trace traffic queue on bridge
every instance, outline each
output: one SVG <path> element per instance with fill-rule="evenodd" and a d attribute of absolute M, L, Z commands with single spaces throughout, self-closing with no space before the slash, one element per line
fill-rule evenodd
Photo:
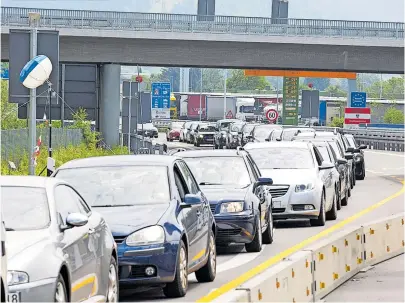
<path fill-rule="evenodd" d="M 72 160 L 57 168 L 51 177 L 31 177 L 1 176 L 2 218 L 6 232 L 5 254 L 8 264 L 7 278 L 2 276 L 9 299 L 13 302 L 54 301 L 63 302 L 83 300 L 117 302 L 120 290 L 128 289 L 146 290 L 160 287 L 166 297 L 173 298 L 186 296 L 189 276 L 193 272 L 199 283 L 210 283 L 216 278 L 217 258 L 217 247 L 243 246 L 246 254 L 260 252 L 264 244 L 278 245 L 274 230 L 278 220 L 307 220 L 311 226 L 324 226 L 327 220 L 336 220 L 343 206 L 347 206 L 357 180 L 365 179 L 364 145 L 358 145 L 353 136 L 343 134 L 337 129 L 322 129 L 315 127 L 294 127 L 248 123 L 234 119 L 224 119 L 215 123 L 201 122 L 176 122 L 166 133 L 166 139 L 192 142 L 197 147 L 205 143 L 213 145 L 212 149 L 175 150 L 165 155 L 141 155 L 107 156 Z"/>

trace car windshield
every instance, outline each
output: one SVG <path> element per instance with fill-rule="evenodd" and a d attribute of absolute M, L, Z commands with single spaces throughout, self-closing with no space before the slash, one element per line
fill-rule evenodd
<path fill-rule="evenodd" d="M 296 129 L 285 129 L 284 131 L 283 129 L 282 136 L 282 140 L 285 141 L 291 141 L 294 137 L 298 130 Z"/>
<path fill-rule="evenodd" d="M 200 127 L 199 131 L 202 132 L 215 132 L 215 126 L 213 125 L 204 125 Z"/>
<path fill-rule="evenodd" d="M 219 127 L 221 128 L 219 129 L 226 129 L 230 126 L 228 125 L 234 122 L 232 121 L 228 121 L 230 122 L 222 122 Z"/>
<path fill-rule="evenodd" d="M 255 107 L 253 106 L 244 106 L 243 104 L 240 108 L 240 112 L 243 113 L 254 113 Z"/>
<path fill-rule="evenodd" d="M 283 131 L 282 129 L 276 129 L 272 131 L 271 138 L 273 141 L 279 138 L 280 138 L 281 135 Z"/>
<path fill-rule="evenodd" d="M 266 148 L 256 148 L 249 150 L 249 152 L 260 169 L 309 169 L 314 167 L 314 162 L 310 151 L 306 148 L 275 147 L 268 147 Z"/>
<path fill-rule="evenodd" d="M 92 207 L 113 206 L 121 206 L 143 204 L 156 204 L 169 203 L 170 197 L 167 166 L 110 166 L 108 167 L 90 167 L 66 169 L 58 170 L 57 177 L 66 180 L 78 190 Z"/>
<path fill-rule="evenodd" d="M 268 138 L 269 134 L 270 134 L 272 129 L 274 129 L 274 127 L 264 126 L 259 126 L 254 129 L 254 137 L 257 139 L 264 139 Z"/>
<path fill-rule="evenodd" d="M 243 133 L 248 134 L 250 134 L 256 125 L 252 124 L 254 125 L 250 124 L 246 124 L 243 128 Z"/>
<path fill-rule="evenodd" d="M 184 159 L 189 166 L 198 183 L 205 185 L 233 185 L 239 187 L 244 187 L 250 184 L 251 182 L 248 170 L 243 158 L 239 157 L 202 157 L 198 158 L 186 158 Z"/>
<path fill-rule="evenodd" d="M 172 122 L 172 129 L 181 129 L 184 124 L 184 122 Z"/>
<path fill-rule="evenodd" d="M 347 136 L 346 138 L 349 143 L 350 147 L 356 148 L 356 143 L 354 139 L 355 138 L 351 136 Z"/>
<path fill-rule="evenodd" d="M 1 198 L 2 206 L 1 204 L 2 217 L 5 223 L 5 227 L 7 231 L 22 231 L 42 229 L 46 228 L 50 223 L 50 215 L 48 201 L 46 192 L 44 188 L 19 186 L 1 186 Z"/>
<path fill-rule="evenodd" d="M 317 146 L 318 150 L 319 150 L 324 161 L 332 162 L 331 161 L 330 156 L 329 154 L 326 146 Z"/>

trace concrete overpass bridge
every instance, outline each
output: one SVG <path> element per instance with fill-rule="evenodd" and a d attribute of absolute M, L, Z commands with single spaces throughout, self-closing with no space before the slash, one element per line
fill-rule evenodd
<path fill-rule="evenodd" d="M 289 69 L 386 73 L 404 73 L 404 23 L 363 21 L 258 18 L 241 17 L 162 14 L 67 10 L 6 7 L 2 7 L 1 60 L 8 60 L 9 52 L 8 34 L 10 29 L 29 27 L 28 12 L 37 12 L 42 14 L 38 27 L 42 29 L 58 29 L 60 34 L 60 62 L 134 65 L 142 65 L 232 68 Z"/>

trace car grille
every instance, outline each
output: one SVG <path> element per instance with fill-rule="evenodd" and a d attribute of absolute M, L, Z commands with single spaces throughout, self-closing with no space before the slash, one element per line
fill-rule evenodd
<path fill-rule="evenodd" d="M 276 213 L 281 213 L 285 212 L 285 208 L 272 208 L 272 212 L 273 214 Z"/>
<path fill-rule="evenodd" d="M 206 140 L 212 140 L 214 136 L 211 134 L 207 135 L 203 135 L 203 138 Z"/>
<path fill-rule="evenodd" d="M 289 186 L 273 186 L 275 187 L 270 187 L 270 192 L 272 196 L 272 198 L 275 198 L 284 196 L 287 192 L 289 188 Z"/>
<path fill-rule="evenodd" d="M 216 208 L 217 205 L 215 204 L 211 204 L 210 207 L 213 214 L 215 214 Z"/>
<path fill-rule="evenodd" d="M 117 244 L 119 244 L 123 243 L 126 237 L 127 236 L 114 236 L 114 239 Z"/>
<path fill-rule="evenodd" d="M 231 236 L 235 236 L 240 234 L 242 230 L 241 228 L 237 228 L 233 229 L 218 229 L 217 234 L 217 238 L 223 238 Z"/>

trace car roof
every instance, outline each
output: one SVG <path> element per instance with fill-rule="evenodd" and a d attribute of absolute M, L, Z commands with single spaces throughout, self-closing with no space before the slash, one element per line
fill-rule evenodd
<path fill-rule="evenodd" d="M 47 186 L 59 183 L 59 181 L 53 178 L 37 176 L 1 176 L 0 178 L 0 182 L 1 186 L 8 186 L 27 187 L 31 187 L 46 188 Z"/>
<path fill-rule="evenodd" d="M 189 158 L 210 157 L 242 157 L 242 155 L 240 151 L 227 149 L 225 150 L 196 150 L 184 151 L 176 153 L 176 156 L 185 158 Z"/>
<path fill-rule="evenodd" d="M 238 119 L 222 119 L 220 120 L 216 121 L 220 123 L 225 122 L 233 122 L 242 121 Z"/>
<path fill-rule="evenodd" d="M 162 155 L 117 155 L 113 156 L 107 156 L 93 157 L 73 160 L 68 162 L 64 164 L 57 169 L 62 169 L 75 168 L 86 167 L 109 166 L 126 166 L 124 165 L 133 166 L 169 166 L 176 160 L 178 160 L 178 158 L 174 156 Z"/>
<path fill-rule="evenodd" d="M 316 136 L 323 137 L 334 137 L 338 135 L 333 132 L 325 131 L 326 132 L 322 131 L 316 131 Z"/>
<path fill-rule="evenodd" d="M 309 148 L 311 143 L 309 142 L 286 141 L 285 141 L 269 141 L 271 142 L 267 142 L 249 143 L 245 145 L 245 150 L 260 149 L 274 147 L 296 148 Z"/>

